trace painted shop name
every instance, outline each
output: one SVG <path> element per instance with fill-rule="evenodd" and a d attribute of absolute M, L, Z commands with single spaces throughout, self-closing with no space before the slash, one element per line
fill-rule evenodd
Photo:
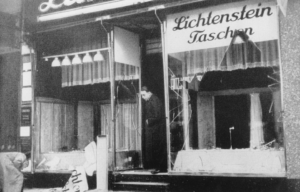
<path fill-rule="evenodd" d="M 235 28 L 231 30 L 230 23 L 238 21 L 254 19 L 255 18 L 270 17 L 273 13 L 271 7 L 262 7 L 259 3 L 257 8 L 249 9 L 245 6 L 239 11 L 223 14 L 215 14 L 211 11 L 204 17 L 202 13 L 198 14 L 198 17 L 191 18 L 190 16 L 181 16 L 174 19 L 175 27 L 172 28 L 173 31 L 176 31 L 190 29 L 196 29 L 190 32 L 188 44 L 199 43 L 209 41 L 225 39 L 233 36 Z M 221 31 L 216 31 L 208 33 L 206 31 L 207 27 L 221 24 L 225 24 L 228 23 L 227 27 Z M 246 27 L 248 28 L 236 29 L 239 30 L 244 31 L 247 35 L 252 36 L 255 32 L 252 27 Z"/>
<path fill-rule="evenodd" d="M 69 7 L 67 6 L 71 6 L 75 4 L 81 4 L 87 2 L 92 2 L 95 0 L 49 0 L 46 2 L 41 3 L 39 7 L 39 11 L 44 13 L 50 10 L 51 9 L 55 9 L 53 10 L 61 8 L 64 6 Z"/>

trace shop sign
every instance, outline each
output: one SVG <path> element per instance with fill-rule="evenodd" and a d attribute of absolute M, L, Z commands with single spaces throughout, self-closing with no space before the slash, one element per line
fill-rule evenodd
<path fill-rule="evenodd" d="M 86 174 L 83 166 L 79 166 L 74 170 L 73 170 L 71 175 L 68 181 L 64 187 L 62 188 L 62 192 L 83 192 L 88 190 L 88 186 L 87 181 Z"/>
<path fill-rule="evenodd" d="M 64 1 L 58 0 L 49 0 L 46 2 L 44 2 L 40 4 L 39 9 L 40 12 L 44 13 L 50 10 L 51 9 L 55 9 L 53 10 L 59 9 L 63 7 L 69 7 L 76 4 L 81 4 L 87 2 L 92 2 L 95 0 L 62 0 Z"/>
<path fill-rule="evenodd" d="M 31 107 L 22 107 L 21 112 L 21 126 L 30 126 L 31 124 Z"/>
<path fill-rule="evenodd" d="M 206 49 L 225 46 L 229 45 L 235 30 L 242 30 L 248 35 L 250 40 L 257 42 L 272 40 L 278 39 L 278 17 L 276 3 L 258 3 L 250 5 L 232 4 L 225 5 L 228 7 L 222 6 L 205 9 L 193 10 L 176 14 L 168 15 L 167 20 L 167 52 L 170 53 L 182 52 L 191 50 Z"/>
<path fill-rule="evenodd" d="M 43 2 L 39 4 L 39 5 L 38 9 L 40 13 L 44 14 L 48 12 L 53 12 L 58 11 L 75 8 L 91 5 L 95 5 L 100 3 L 105 8 L 109 7 L 110 8 L 116 8 L 123 7 L 131 5 L 139 4 L 140 3 L 144 3 L 153 0 L 105 0 L 107 1 L 99 0 L 43 0 Z"/>

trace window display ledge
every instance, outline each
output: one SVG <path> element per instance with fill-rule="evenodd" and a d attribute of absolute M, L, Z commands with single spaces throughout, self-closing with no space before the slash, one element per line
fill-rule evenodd
<path fill-rule="evenodd" d="M 72 170 L 51 170 L 41 169 L 37 169 L 33 172 L 40 173 L 50 173 L 65 174 L 71 174 L 72 172 Z"/>
<path fill-rule="evenodd" d="M 194 175 L 217 176 L 228 176 L 261 177 L 286 177 L 285 166 L 285 159 L 283 150 L 262 150 L 240 149 L 231 150 L 221 149 L 214 149 L 212 150 L 196 150 L 182 151 L 178 152 L 174 167 L 170 174 L 181 175 Z"/>
<path fill-rule="evenodd" d="M 286 173 L 239 173 L 213 172 L 206 172 L 202 171 L 196 172 L 183 172 L 175 171 L 171 171 L 170 170 L 169 175 L 178 176 L 196 176 L 215 177 L 240 177 L 259 178 L 284 178 L 286 177 Z"/>
<path fill-rule="evenodd" d="M 41 154 L 41 156 L 38 162 L 38 164 L 35 170 L 35 172 L 59 173 L 71 173 L 73 169 L 74 170 L 76 166 L 83 166 L 86 160 L 84 151 L 73 151 L 69 152 L 61 152 L 45 153 Z"/>

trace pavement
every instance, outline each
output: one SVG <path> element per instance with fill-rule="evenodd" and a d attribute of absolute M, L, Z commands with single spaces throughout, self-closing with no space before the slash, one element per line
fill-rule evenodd
<path fill-rule="evenodd" d="M 62 188 L 49 188 L 45 189 L 39 188 L 34 188 L 30 189 L 27 188 L 23 189 L 23 192 L 62 192 Z M 95 190 L 88 190 L 84 192 L 101 192 L 101 190 L 93 189 Z M 108 192 L 114 192 L 110 190 L 109 190 Z M 122 192 L 124 192 L 123 190 Z"/>
<path fill-rule="evenodd" d="M 62 189 L 60 188 L 54 188 L 42 189 L 38 188 L 34 188 L 32 189 L 24 189 L 23 192 L 62 192 Z M 95 190 L 89 190 L 84 192 L 101 192 L 101 190 L 93 189 Z M 117 191 L 113 191 L 109 190 L 108 192 L 119 192 Z M 132 192 L 130 191 L 121 191 L 124 192 Z"/>
<path fill-rule="evenodd" d="M 31 189 L 24 189 L 23 192 L 62 192 L 62 188 L 50 188 L 44 189 L 38 188 L 35 188 Z"/>

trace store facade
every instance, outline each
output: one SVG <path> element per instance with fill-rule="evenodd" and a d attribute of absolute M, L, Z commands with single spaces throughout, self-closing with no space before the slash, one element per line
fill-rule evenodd
<path fill-rule="evenodd" d="M 170 108 L 175 110 L 170 112 L 170 127 L 176 130 L 182 130 L 183 147 L 187 150 L 178 152 L 174 165 L 174 172 L 186 172 L 210 174 L 226 173 L 274 175 L 285 176 L 285 165 L 282 120 L 281 115 L 280 71 L 279 52 L 278 10 L 275 2 L 269 3 L 241 4 L 210 8 L 190 11 L 167 16 L 167 48 L 170 83 L 169 98 Z"/>
<path fill-rule="evenodd" d="M 34 151 L 39 162 L 44 159 L 50 160 L 57 157 L 67 164 L 52 168 L 38 166 L 37 170 L 54 169 L 58 171 L 68 170 L 72 166 L 82 165 L 85 161 L 84 150 L 87 145 L 94 140 L 97 135 L 110 135 L 109 142 L 109 149 L 112 155 L 115 147 L 117 154 L 127 157 L 127 153 L 135 155 L 142 149 L 137 127 L 140 121 L 138 116 L 139 102 L 134 93 L 124 96 L 124 87 L 128 88 L 129 94 L 133 90 L 139 90 L 139 40 L 138 36 L 120 28 L 115 27 L 108 33 L 105 26 L 100 25 L 96 26 L 86 24 L 84 30 L 80 30 L 82 26 L 54 32 L 40 34 L 36 45 L 38 60 L 35 89 L 35 118 L 36 130 L 35 135 L 39 142 L 35 147 Z M 110 156 L 110 169 L 114 168 L 115 157 Z M 116 50 L 120 49 L 125 50 L 130 54 L 122 51 L 120 56 Z M 113 125 L 111 123 L 115 115 L 119 115 Z M 112 79 L 119 83 L 114 87 Z M 114 140 L 114 134 L 122 140 Z M 113 109 L 111 107 L 111 103 L 116 103 Z M 117 90 L 115 94 L 109 90 Z M 51 44 L 48 39 L 54 39 Z M 118 127 L 115 132 L 113 126 Z M 127 129 L 133 126 L 132 131 Z M 126 46 L 130 43 L 132 47 Z"/>
<path fill-rule="evenodd" d="M 298 178 L 289 169 L 294 166 L 293 153 L 287 146 L 298 146 L 286 137 L 294 137 L 289 133 L 294 128 L 287 127 L 284 114 L 286 103 L 284 90 L 289 90 L 284 86 L 285 70 L 289 67 L 282 64 L 281 52 L 285 49 L 282 45 L 282 22 L 289 17 L 282 16 L 278 1 L 241 1 L 233 3 L 219 3 L 211 4 L 204 1 L 178 1 L 171 3 L 151 1 L 139 2 L 140 7 L 134 7 L 137 1 L 130 5 L 126 5 L 122 13 L 104 11 L 103 15 L 92 16 L 96 12 L 86 12 L 76 16 L 78 10 L 94 10 L 100 3 L 80 4 L 55 6 L 45 2 L 38 4 L 41 11 L 38 15 L 34 40 L 34 51 L 32 95 L 29 107 L 32 111 L 34 126 L 30 126 L 34 157 L 33 172 L 53 173 L 68 173 L 74 167 L 85 164 L 86 146 L 94 140 L 97 135 L 106 135 L 108 139 L 108 168 L 113 173 L 121 173 L 127 170 L 131 171 L 144 169 L 143 154 L 147 152 L 143 145 L 143 103 L 139 94 L 140 87 L 145 84 L 154 87 L 154 91 L 163 101 L 165 110 L 168 159 L 168 176 L 176 178 L 180 176 L 211 177 L 274 178 L 285 181 L 289 178 Z M 112 11 L 120 8 L 116 4 Z M 109 0 L 102 5 L 109 5 Z M 59 18 L 66 21 L 60 23 Z"/>
<path fill-rule="evenodd" d="M 19 139 L 18 135 L 19 129 L 19 122 L 20 116 L 15 114 L 19 114 L 20 98 L 19 92 L 20 84 L 19 86 L 20 78 L 20 70 L 19 66 L 20 60 L 20 56 L 19 58 L 21 47 L 20 48 L 21 32 L 22 27 L 21 22 L 21 2 L 15 2 L 12 6 L 11 2 L 6 1 L 2 1 L 1 4 L 0 13 L 1 17 L 0 22 L 1 29 L 0 36 L 0 72 L 1 70 L 0 79 L 0 101 L 1 105 L 0 114 L 0 152 L 9 152 L 17 150 L 20 150 Z"/>

